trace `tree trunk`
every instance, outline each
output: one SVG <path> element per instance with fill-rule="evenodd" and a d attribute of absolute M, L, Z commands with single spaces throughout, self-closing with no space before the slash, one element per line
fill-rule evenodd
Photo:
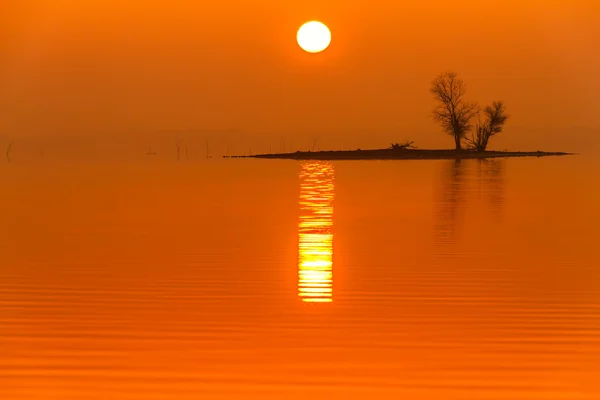
<path fill-rule="evenodd" d="M 486 151 L 486 150 L 488 143 L 489 137 L 486 135 L 482 140 L 482 142 L 479 149 L 477 150 L 482 152 Z"/>
<path fill-rule="evenodd" d="M 461 140 L 460 136 L 456 135 L 454 137 L 455 139 L 456 151 L 461 151 L 462 149 L 461 144 Z"/>

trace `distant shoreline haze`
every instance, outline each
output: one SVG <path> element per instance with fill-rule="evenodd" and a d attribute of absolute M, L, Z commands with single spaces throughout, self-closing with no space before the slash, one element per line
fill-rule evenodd
<path fill-rule="evenodd" d="M 156 159 L 176 160 L 175 136 L 168 134 L 118 134 L 108 133 L 104 136 L 86 137 L 82 136 L 76 137 L 57 136 L 41 137 L 13 137 L 0 134 L 0 164 L 5 163 L 4 153 L 8 144 L 12 141 L 14 163 L 37 159 L 41 151 L 47 160 L 109 160 L 113 159 L 132 160 L 146 159 L 148 152 L 156 153 Z M 247 155 L 250 151 L 254 154 L 295 152 L 313 150 L 314 136 L 306 134 L 271 135 L 258 133 L 236 134 L 236 136 L 217 133 L 209 136 L 208 144 L 209 157 L 220 158 L 227 155 Z M 549 140 L 537 142 L 534 137 L 527 137 L 525 131 L 509 126 L 490 146 L 490 150 L 505 151 L 556 151 L 594 155 L 600 153 L 600 141 L 590 140 L 591 136 L 586 136 L 586 140 L 576 140 L 578 130 L 573 130 L 571 135 L 568 131 L 549 135 Z M 440 150 L 449 149 L 452 143 L 450 138 L 436 130 L 435 126 L 425 134 L 419 135 L 401 131 L 397 135 L 386 133 L 367 135 L 354 139 L 351 135 L 347 139 L 321 135 L 314 147 L 317 150 L 368 150 L 386 148 L 392 142 L 411 137 L 418 149 L 429 149 Z M 182 155 L 188 147 L 188 159 L 206 159 L 206 137 L 202 135 L 191 135 L 183 136 Z M 514 145 L 507 145 L 514 136 L 520 140 Z"/>

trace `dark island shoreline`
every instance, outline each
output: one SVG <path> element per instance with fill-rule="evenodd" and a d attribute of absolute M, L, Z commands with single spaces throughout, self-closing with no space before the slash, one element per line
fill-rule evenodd
<path fill-rule="evenodd" d="M 412 160 L 473 159 L 501 158 L 524 157 L 537 157 L 560 156 L 574 155 L 574 153 L 560 152 L 549 152 L 537 151 L 533 152 L 511 151 L 472 151 L 409 149 L 386 149 L 364 150 L 357 150 L 311 151 L 299 151 L 292 153 L 223 156 L 226 158 L 284 159 L 297 160 Z"/>

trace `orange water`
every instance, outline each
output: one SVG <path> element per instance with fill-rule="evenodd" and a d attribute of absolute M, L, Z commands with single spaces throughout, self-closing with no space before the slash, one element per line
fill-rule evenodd
<path fill-rule="evenodd" d="M 431 161 L 302 163 L 291 161 L 232 160 L 176 163 L 14 164 L 0 166 L 0 399 L 364 399 L 600 399 L 600 164 L 585 157 L 482 161 Z"/>

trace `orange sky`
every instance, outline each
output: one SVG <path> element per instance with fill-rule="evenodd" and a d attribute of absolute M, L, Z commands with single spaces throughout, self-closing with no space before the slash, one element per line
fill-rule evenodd
<path fill-rule="evenodd" d="M 594 0 L 507 0 L 502 3 L 470 0 L 369 0 L 313 0 L 293 1 L 271 0 L 168 1 L 110 0 L 3 0 L 0 6 L 0 138 L 42 138 L 122 136 L 136 138 L 166 130 L 235 131 L 232 137 L 258 141 L 267 137 L 286 138 L 304 147 L 318 137 L 324 147 L 381 146 L 393 139 L 411 138 L 422 147 L 452 147 L 451 139 L 440 132 L 428 116 L 434 104 L 427 89 L 435 74 L 450 68 L 460 73 L 469 86 L 469 98 L 484 103 L 504 99 L 512 117 L 504 135 L 491 146 L 581 150 L 599 143 L 600 72 L 600 3 Z M 295 43 L 295 32 L 302 23 L 313 18 L 323 21 L 332 29 L 333 45 L 321 55 L 304 54 Z"/>

